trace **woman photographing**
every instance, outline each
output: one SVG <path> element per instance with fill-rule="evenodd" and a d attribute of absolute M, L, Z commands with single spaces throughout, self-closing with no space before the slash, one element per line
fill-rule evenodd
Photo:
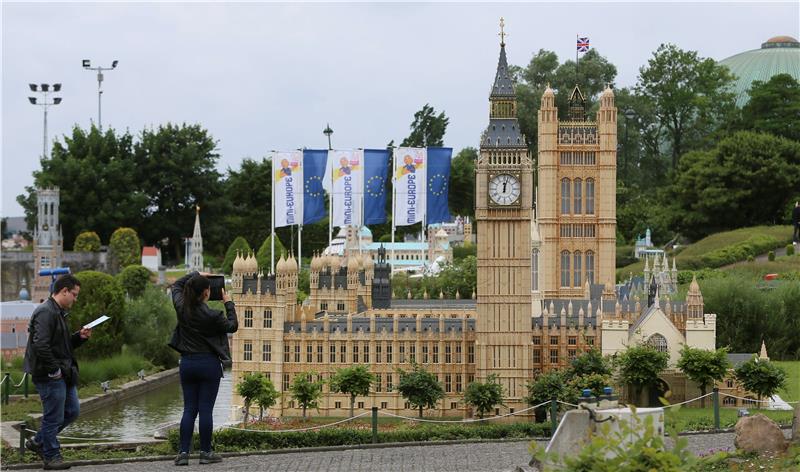
<path fill-rule="evenodd" d="M 213 425 L 213 411 L 223 371 L 223 362 L 230 362 L 230 349 L 227 335 L 237 331 L 238 325 L 234 304 L 223 288 L 222 295 L 226 313 L 212 309 L 207 305 L 210 295 L 210 282 L 205 273 L 193 272 L 177 280 L 172 286 L 172 297 L 178 322 L 169 345 L 180 352 L 179 372 L 184 401 L 184 410 L 180 425 L 180 449 L 174 465 L 188 465 L 189 452 L 192 441 L 195 420 L 199 412 L 200 456 L 200 465 L 219 462 L 223 459 L 212 451 L 211 444 Z"/>

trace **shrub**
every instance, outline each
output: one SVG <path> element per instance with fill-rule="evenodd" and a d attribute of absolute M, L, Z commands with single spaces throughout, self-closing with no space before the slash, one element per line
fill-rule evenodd
<path fill-rule="evenodd" d="M 363 444 L 372 443 L 372 433 L 369 428 L 361 429 L 341 427 L 301 432 L 284 432 L 264 433 L 256 431 L 225 429 L 214 431 L 212 443 L 216 451 L 244 451 Z M 519 423 L 464 425 L 465 424 L 407 426 L 389 431 L 378 431 L 378 443 L 456 440 L 469 439 L 490 439 L 543 437 L 550 434 L 550 424 Z M 176 452 L 179 444 L 179 434 L 177 430 L 171 430 L 168 435 L 168 441 Z M 199 451 L 199 437 L 195 434 L 193 448 Z"/>
<path fill-rule="evenodd" d="M 754 262 L 755 259 L 753 255 L 748 255 L 747 260 L 747 262 Z"/>
<path fill-rule="evenodd" d="M 786 255 L 789 256 L 793 256 L 795 253 L 794 245 L 792 244 L 788 244 L 786 247 Z"/>
<path fill-rule="evenodd" d="M 97 233 L 92 231 L 84 231 L 77 236 L 74 243 L 73 250 L 76 252 L 96 252 L 100 251 L 101 245 L 101 241 Z"/>
<path fill-rule="evenodd" d="M 769 251 L 768 256 L 768 260 L 770 261 L 774 261 L 775 259 L 775 255 L 774 251 Z"/>
<path fill-rule="evenodd" d="M 616 246 L 616 267 L 618 268 L 627 266 L 634 263 L 638 261 L 634 254 L 635 246 Z"/>
<path fill-rule="evenodd" d="M 243 257 L 252 250 L 249 244 L 243 236 L 237 236 L 227 249 L 222 265 L 222 269 L 225 274 L 231 274 L 233 263 L 238 253 L 241 253 Z"/>
<path fill-rule="evenodd" d="M 128 296 L 133 298 L 141 296 L 150 281 L 152 274 L 150 270 L 141 265 L 135 264 L 126 267 L 116 276 Z"/>
<path fill-rule="evenodd" d="M 85 271 L 75 274 L 81 283 L 80 295 L 71 310 L 68 320 L 73 332 L 102 315 L 108 315 L 111 319 L 94 328 L 91 339 L 75 351 L 78 357 L 86 359 L 106 357 L 120 352 L 124 338 L 123 330 L 125 309 L 125 300 L 124 291 L 118 280 L 112 276 L 104 273 L 93 271 Z"/>
<path fill-rule="evenodd" d="M 123 227 L 114 231 L 110 239 L 109 248 L 120 268 L 140 262 L 141 252 L 141 248 L 138 236 L 135 230 Z"/>
<path fill-rule="evenodd" d="M 125 341 L 132 351 L 142 356 L 153 364 L 165 367 L 172 367 L 177 365 L 178 353 L 167 345 L 177 321 L 175 312 L 170 297 L 158 288 L 152 285 L 147 285 L 140 297 L 133 299 L 127 304 L 124 325 Z"/>

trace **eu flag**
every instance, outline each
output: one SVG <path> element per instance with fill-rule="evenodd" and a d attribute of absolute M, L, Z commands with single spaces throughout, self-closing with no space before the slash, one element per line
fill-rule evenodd
<path fill-rule="evenodd" d="M 427 160 L 428 164 L 427 177 L 427 206 L 426 204 L 427 215 L 426 224 L 432 224 L 451 221 L 448 206 L 448 197 L 452 148 L 429 147 L 427 150 Z"/>
<path fill-rule="evenodd" d="M 389 164 L 389 151 L 386 149 L 364 149 L 364 225 L 381 224 L 386 222 L 386 213 L 385 211 L 386 203 L 387 180 Z"/>
<path fill-rule="evenodd" d="M 318 221 L 322 219 L 326 216 L 326 212 L 322 180 L 324 176 L 327 164 L 328 150 L 313 150 L 305 149 L 303 153 L 304 183 L 303 194 L 303 224 L 310 224 Z"/>

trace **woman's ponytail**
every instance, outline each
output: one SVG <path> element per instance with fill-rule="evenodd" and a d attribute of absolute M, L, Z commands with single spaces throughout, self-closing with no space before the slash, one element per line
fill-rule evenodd
<path fill-rule="evenodd" d="M 210 281 L 204 276 L 198 274 L 191 277 L 184 286 L 183 291 L 183 314 L 184 321 L 187 321 L 203 302 L 202 300 L 204 291 L 210 287 Z"/>

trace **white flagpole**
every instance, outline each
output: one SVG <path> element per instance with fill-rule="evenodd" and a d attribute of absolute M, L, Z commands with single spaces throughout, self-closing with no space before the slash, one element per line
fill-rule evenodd
<path fill-rule="evenodd" d="M 393 185 L 392 200 L 392 214 L 391 237 L 391 264 L 395 264 L 395 227 L 396 229 L 395 220 L 396 194 L 395 164 L 395 152 L 392 148 L 392 157 L 391 180 Z M 393 276 L 394 266 L 390 272 L 390 280 Z"/>
<path fill-rule="evenodd" d="M 301 258 L 302 250 L 301 252 L 302 237 L 301 239 L 303 226 L 304 225 L 300 224 L 298 230 L 298 272 L 302 267 L 302 256 Z"/>
<path fill-rule="evenodd" d="M 275 187 L 276 183 L 272 181 L 272 194 L 271 205 L 272 209 L 271 214 L 271 267 L 270 274 L 274 274 L 275 264 Z M 275 153 L 272 156 L 272 168 L 270 178 L 272 180 L 275 173 L 274 171 L 275 167 Z"/>
<path fill-rule="evenodd" d="M 366 167 L 366 153 L 362 150 L 361 156 L 362 158 L 363 171 L 362 176 L 361 203 L 361 221 L 358 227 L 358 244 L 359 246 L 358 251 L 360 255 L 362 252 L 362 247 L 361 230 L 365 225 L 365 207 L 364 203 L 366 195 Z"/>
<path fill-rule="evenodd" d="M 333 226 L 332 222 L 333 218 L 332 209 L 332 203 L 334 190 L 333 187 L 333 171 L 331 167 L 330 148 L 328 157 L 326 161 L 326 165 L 329 168 L 325 171 L 330 174 L 330 179 L 329 206 L 329 215 L 328 213 L 329 221 L 329 229 L 328 233 L 329 239 L 329 244 L 328 249 L 331 249 L 332 239 Z"/>

